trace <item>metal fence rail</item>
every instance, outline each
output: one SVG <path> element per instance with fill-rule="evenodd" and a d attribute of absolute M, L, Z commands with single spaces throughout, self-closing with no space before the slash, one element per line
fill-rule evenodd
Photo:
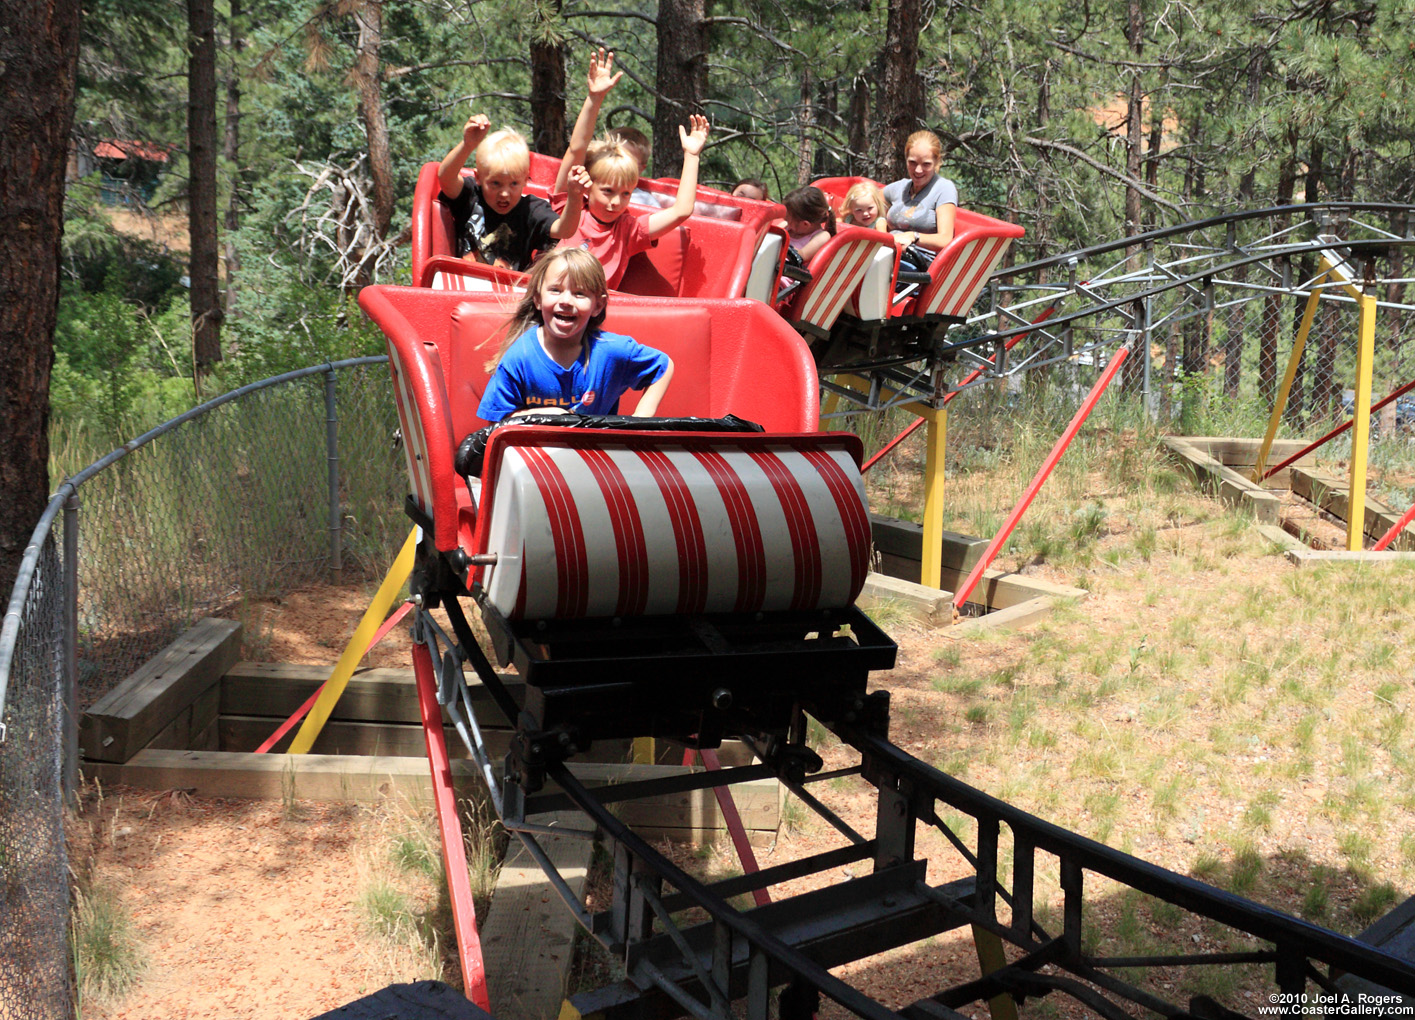
<path fill-rule="evenodd" d="M 76 997 L 70 969 L 68 864 L 63 831 L 64 801 L 76 783 L 77 715 L 199 616 L 230 611 L 241 601 L 340 576 L 346 568 L 379 573 L 403 535 L 402 468 L 392 442 L 396 418 L 381 356 L 318 365 L 251 384 L 203 404 L 114 450 L 60 484 L 26 548 L 0 636 L 0 1020 L 47 1020 L 74 1015 Z"/>
<path fill-rule="evenodd" d="M 998 271 L 992 280 L 990 308 L 971 318 L 964 331 L 992 333 L 1001 341 L 1025 332 L 1025 339 L 984 367 L 987 346 L 962 354 L 963 366 L 987 368 L 975 386 L 1002 377 L 1014 388 L 1046 383 L 1053 368 L 1089 379 L 1100 371 L 1111 352 L 1135 337 L 1137 355 L 1122 373 L 1121 391 L 1140 398 L 1151 418 L 1192 428 L 1199 408 L 1219 406 L 1261 417 L 1270 408 L 1307 296 L 1318 290 L 1323 296 L 1285 414 L 1291 422 L 1307 424 L 1341 416 L 1354 353 L 1357 317 L 1354 301 L 1322 277 L 1319 256 L 1340 246 L 1365 275 L 1364 286 L 1378 297 L 1376 388 L 1382 394 L 1415 374 L 1415 304 L 1407 296 L 1410 260 L 1415 259 L 1415 205 L 1323 203 L 1251 211 L 1173 227 Z M 1415 417 L 1414 403 L 1390 407 L 1387 418 Z M 1043 323 L 1031 322 L 1048 308 L 1055 309 Z"/>

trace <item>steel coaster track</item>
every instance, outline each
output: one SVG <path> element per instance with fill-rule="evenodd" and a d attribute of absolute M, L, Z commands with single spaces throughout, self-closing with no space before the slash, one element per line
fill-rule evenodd
<path fill-rule="evenodd" d="M 1048 367 L 1081 361 L 1097 365 L 1136 334 L 1152 335 L 1196 317 L 1222 311 L 1272 295 L 1306 296 L 1318 289 L 1333 303 L 1353 303 L 1335 284 L 1291 278 L 1291 265 L 1304 257 L 1331 250 L 1370 266 L 1397 250 L 1415 247 L 1415 236 L 1401 236 L 1359 217 L 1363 214 L 1404 215 L 1415 224 L 1415 205 L 1368 203 L 1318 203 L 1234 213 L 1157 230 L 997 271 L 990 282 L 991 305 L 952 329 L 935 354 L 925 359 L 822 369 L 822 388 L 847 400 L 849 407 L 829 417 L 880 410 L 916 402 L 939 408 L 947 395 Z M 942 374 L 950 362 L 982 373 L 962 386 L 946 381 Z M 1239 230 L 1281 217 L 1289 223 L 1239 241 Z M 832 381 L 837 374 L 854 374 L 870 381 L 866 392 Z M 1374 275 L 1366 281 L 1375 286 L 1415 282 L 1415 278 Z M 1298 232 L 1326 230 L 1363 235 L 1340 238 L 1327 233 L 1307 239 L 1297 237 Z M 1030 319 L 1049 306 L 1061 306 L 1041 325 Z M 1379 301 L 1379 307 L 1415 311 L 1415 305 Z M 1026 342 L 1008 352 L 1005 342 L 1026 334 Z M 1056 283 L 1047 279 L 1054 273 L 1064 274 Z"/>
<path fill-rule="evenodd" d="M 706 1020 L 768 1020 L 769 990 L 786 983 L 825 995 L 851 1014 L 869 1020 L 957 1020 L 961 1006 L 1006 994 L 1018 1002 L 1059 992 L 1108 1020 L 1134 1018 L 1133 1006 L 1166 1017 L 1245 1015 L 1200 997 L 1181 1006 L 1117 975 L 1138 968 L 1188 968 L 1235 964 L 1271 965 L 1275 988 L 1296 997 L 1312 983 L 1333 993 L 1341 972 L 1415 998 L 1415 966 L 1363 943 L 1135 858 L 1025 813 L 914 758 L 887 740 L 889 696 L 879 691 L 823 723 L 861 756 L 859 766 L 808 776 L 820 761 L 807 746 L 805 716 L 798 708 L 788 731 L 744 735 L 764 763 L 598 788 L 587 788 L 563 760 L 551 760 L 543 770 L 555 789 L 528 791 L 512 775 L 498 776 L 476 718 L 462 665 L 469 662 L 507 722 L 515 726 L 520 710 L 473 634 L 456 598 L 444 597 L 453 634 L 449 637 L 420 604 L 414 639 L 428 644 L 437 673 L 437 694 L 482 775 L 502 823 L 521 841 L 580 925 L 625 965 L 626 980 L 570 1000 L 581 1016 L 651 1020 L 687 1014 Z M 612 806 L 652 796 L 725 787 L 773 775 L 844 839 L 840 846 L 750 874 L 706 884 L 682 872 L 616 816 Z M 1260 942 L 1260 948 L 1230 952 L 1103 957 L 1085 950 L 1087 872 L 1155 898 Z M 888 1008 L 831 974 L 828 969 L 964 926 L 971 925 L 976 939 L 995 939 L 1013 946 L 1007 963 L 978 979 L 955 984 L 897 1010 Z M 571 890 L 537 840 L 548 833 L 605 841 L 613 859 L 613 898 L 607 908 L 593 909 Z M 876 831 L 872 837 L 856 831 L 812 794 L 809 786 L 845 775 L 860 775 L 876 789 Z M 750 910 L 736 910 L 727 898 L 865 860 L 871 873 Z M 919 823 L 939 830 L 970 875 L 932 887 L 914 844 Z M 1038 852 L 1058 861 L 1064 904 L 1060 931 L 1048 931 L 1035 914 Z M 957 811 L 976 820 L 976 845 L 970 848 L 941 818 Z M 539 814 L 578 810 L 584 826 L 551 829 L 534 821 Z M 1011 837 L 1011 888 L 999 880 L 1004 831 Z M 693 924 L 678 915 L 692 909 L 707 917 Z M 1010 908 L 1007 921 L 998 916 L 999 899 Z"/>

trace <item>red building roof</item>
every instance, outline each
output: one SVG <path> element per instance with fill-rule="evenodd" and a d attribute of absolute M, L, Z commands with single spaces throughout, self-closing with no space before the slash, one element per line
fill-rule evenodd
<path fill-rule="evenodd" d="M 144 160 L 163 163 L 168 161 L 168 152 L 163 148 L 141 141 L 112 139 L 101 141 L 94 149 L 94 155 L 101 158 L 124 159 L 131 157 Z"/>

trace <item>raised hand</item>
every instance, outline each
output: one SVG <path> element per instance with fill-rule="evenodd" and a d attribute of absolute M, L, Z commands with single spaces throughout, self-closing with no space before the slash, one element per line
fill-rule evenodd
<path fill-rule="evenodd" d="M 701 154 L 705 146 L 709 134 L 710 128 L 708 120 L 703 116 L 694 114 L 690 118 L 690 131 L 679 125 L 680 139 L 684 154 L 696 156 Z"/>
<path fill-rule="evenodd" d="M 468 119 L 463 129 L 463 139 L 465 144 L 472 148 L 480 144 L 489 132 L 490 128 L 490 121 L 488 116 L 484 114 L 473 114 Z"/>
<path fill-rule="evenodd" d="M 602 97 L 612 89 L 623 76 L 623 72 L 614 73 L 614 53 L 601 48 L 596 51 L 592 51 L 587 76 L 587 87 L 591 97 Z"/>
<path fill-rule="evenodd" d="M 567 193 L 572 196 L 577 195 L 582 195 L 591 187 L 592 181 L 585 167 L 581 165 L 571 166 L 567 183 Z"/>

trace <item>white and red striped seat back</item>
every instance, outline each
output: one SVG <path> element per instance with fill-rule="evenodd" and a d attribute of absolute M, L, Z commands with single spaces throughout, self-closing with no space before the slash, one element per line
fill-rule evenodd
<path fill-rule="evenodd" d="M 398 415 L 406 468 L 409 476 L 410 494 L 419 508 L 430 515 L 433 511 L 433 496 L 434 488 L 430 467 L 429 438 L 412 389 L 413 385 L 402 356 L 396 347 L 390 343 L 388 350 L 396 410 Z M 443 444 L 453 443 L 452 435 L 444 429 L 444 433 L 434 440 Z M 437 359 L 428 359 L 439 384 L 441 372 Z"/>
<path fill-rule="evenodd" d="M 920 297 L 915 314 L 965 317 L 995 269 L 1003 260 L 1011 243 L 1011 238 L 1003 236 L 978 236 L 959 246 L 951 265 L 944 266 L 933 282 Z"/>
<path fill-rule="evenodd" d="M 500 279 L 475 276 L 464 272 L 448 271 L 439 269 L 432 274 L 431 287 L 434 289 L 466 292 L 511 293 L 511 287 Z"/>
<path fill-rule="evenodd" d="M 794 322 L 812 327 L 822 333 L 828 333 L 848 302 L 855 298 L 876 254 L 884 244 L 893 249 L 892 242 L 881 241 L 881 233 L 854 227 L 842 227 L 837 236 L 813 257 L 809 266 L 812 278 L 795 300 L 792 318 Z"/>
<path fill-rule="evenodd" d="M 763 235 L 753 256 L 751 269 L 744 294 L 748 298 L 770 305 L 774 305 L 780 277 L 786 243 L 785 232 L 768 230 Z"/>
<path fill-rule="evenodd" d="M 499 557 L 480 577 L 490 601 L 508 618 L 566 618 L 821 609 L 849 606 L 859 594 L 869 565 L 870 527 L 860 473 L 858 439 L 845 434 L 792 435 L 612 432 L 525 427 L 500 431 L 509 441 L 489 449 L 477 546 Z"/>
<path fill-rule="evenodd" d="M 898 250 L 892 245 L 881 245 L 874 253 L 856 294 L 847 303 L 845 312 L 865 322 L 879 321 L 888 317 L 893 303 L 894 287 L 898 266 Z"/>

